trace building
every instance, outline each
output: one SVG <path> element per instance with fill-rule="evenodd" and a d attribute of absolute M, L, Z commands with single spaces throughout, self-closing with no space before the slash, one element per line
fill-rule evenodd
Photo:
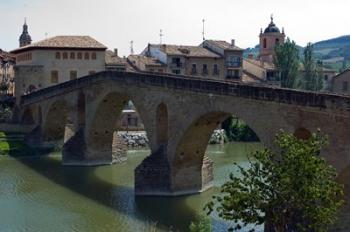
<path fill-rule="evenodd" d="M 0 90 L 1 94 L 3 94 L 13 96 L 14 94 L 14 67 L 16 63 L 16 60 L 14 55 L 10 53 L 4 51 L 0 49 Z"/>
<path fill-rule="evenodd" d="M 23 30 L 21 36 L 20 34 L 19 43 L 19 47 L 23 47 L 28 45 L 31 44 L 32 40 L 30 34 L 29 36 L 28 27 L 25 20 L 23 27 Z"/>
<path fill-rule="evenodd" d="M 34 43 L 15 49 L 12 53 L 16 55 L 15 80 L 15 89 L 16 97 L 36 90 L 41 88 L 45 88 L 60 83 L 105 70 L 106 66 L 105 60 L 106 58 L 106 47 L 94 39 L 88 36 L 57 36 Z"/>
<path fill-rule="evenodd" d="M 279 28 L 277 27 L 273 21 L 273 17 L 271 15 L 271 21 L 267 28 L 263 31 L 261 28 L 260 37 L 260 49 L 259 60 L 263 62 L 267 62 L 272 63 L 274 62 L 275 49 L 276 45 L 285 43 L 285 36 L 284 29 L 282 29 L 282 33 L 281 33 Z"/>
<path fill-rule="evenodd" d="M 163 73 L 167 72 L 167 66 L 154 57 L 142 55 L 129 55 L 127 59 L 129 64 L 137 71 L 155 72 L 159 73 Z"/>
<path fill-rule="evenodd" d="M 158 64 L 161 66 L 165 65 L 165 72 L 174 74 L 195 76 L 219 80 L 241 80 L 243 71 L 242 64 L 243 50 L 235 46 L 233 40 L 233 44 L 230 44 L 224 41 L 210 40 L 206 40 L 201 45 L 197 46 L 174 45 L 164 44 L 159 45 L 151 44 L 148 45 L 141 55 L 145 57 L 151 57 L 156 60 L 148 60 Z"/>
<path fill-rule="evenodd" d="M 115 51 L 108 50 L 106 51 L 105 62 L 105 69 L 108 71 L 134 71 L 134 70 L 125 57 L 122 57 L 124 58 L 118 56 L 118 50 L 116 49 L 113 50 Z"/>
<path fill-rule="evenodd" d="M 322 68 L 323 82 L 323 91 L 331 92 L 332 90 L 333 80 L 335 77 L 337 73 L 335 70 L 324 68 Z M 305 75 L 305 70 L 303 64 L 300 64 L 299 73 L 300 77 L 304 77 Z"/>
<path fill-rule="evenodd" d="M 335 76 L 332 80 L 332 86 L 331 91 L 338 94 L 350 95 L 350 69 L 348 69 Z"/>

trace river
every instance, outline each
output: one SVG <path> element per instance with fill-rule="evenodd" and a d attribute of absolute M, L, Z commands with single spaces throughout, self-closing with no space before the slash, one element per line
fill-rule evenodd
<path fill-rule="evenodd" d="M 234 143 L 223 145 L 208 145 L 207 153 L 214 162 L 214 188 L 204 193 L 190 196 L 172 198 L 160 197 L 135 197 L 133 192 L 134 178 L 134 169 L 149 154 L 149 150 L 132 150 L 128 152 L 128 161 L 123 164 L 95 167 L 66 167 L 61 165 L 61 154 L 55 153 L 42 157 L 13 158 L 6 156 L 0 156 L 0 231 L 26 231 L 33 232 L 48 231 L 52 232 L 57 231 L 107 231 L 120 232 L 149 231 L 150 225 L 156 223 L 159 231 L 168 231 L 170 227 L 174 231 L 188 231 L 188 227 L 191 221 L 195 221 L 203 212 L 202 208 L 210 200 L 212 195 L 218 192 L 220 187 L 228 178 L 230 172 L 234 171 L 232 163 L 236 162 L 243 166 L 247 166 L 247 155 L 261 147 L 260 143 Z M 212 215 L 213 231 L 225 231 L 230 224 Z"/>

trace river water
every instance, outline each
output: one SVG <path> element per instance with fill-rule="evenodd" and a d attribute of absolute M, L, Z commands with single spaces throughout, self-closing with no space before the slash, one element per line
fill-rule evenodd
<path fill-rule="evenodd" d="M 110 231 L 119 232 L 150 231 L 150 225 L 155 223 L 160 231 L 169 231 L 169 227 L 174 231 L 188 231 L 188 227 L 191 221 L 195 221 L 203 212 L 202 207 L 211 200 L 211 196 L 219 191 L 219 187 L 228 179 L 230 172 L 234 171 L 233 161 L 243 166 L 247 166 L 247 155 L 261 148 L 260 143 L 234 143 L 223 145 L 208 145 L 207 153 L 214 162 L 214 188 L 204 193 L 190 196 L 173 198 L 159 197 L 135 197 L 133 192 L 134 180 L 134 169 L 149 154 L 149 150 L 134 150 L 128 152 L 128 161 L 123 164 L 95 167 L 65 167 L 61 165 L 61 154 L 57 153 L 42 157 L 15 158 L 4 156 L 0 157 L 0 231 L 28 231 L 32 232 L 49 231 Z M 225 231 L 229 224 L 213 215 L 212 220 L 213 231 Z"/>

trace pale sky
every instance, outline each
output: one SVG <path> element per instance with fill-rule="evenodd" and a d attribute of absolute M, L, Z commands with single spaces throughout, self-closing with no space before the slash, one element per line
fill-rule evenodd
<path fill-rule="evenodd" d="M 120 55 L 128 55 L 130 51 L 130 41 L 134 40 L 134 52 L 139 54 L 149 43 L 159 43 L 159 29 L 163 30 L 163 43 L 173 44 L 196 45 L 200 44 L 202 40 L 202 19 L 205 18 L 205 29 L 206 39 L 236 40 L 236 45 L 242 48 L 255 46 L 258 42 L 258 36 L 261 28 L 266 28 L 270 20 L 270 15 L 274 14 L 274 21 L 280 29 L 284 27 L 287 36 L 296 41 L 299 45 L 304 46 L 308 42 L 313 42 L 344 35 L 350 34 L 350 0 L 207 0 L 0 0 L 0 19 L 2 26 L 0 37 L 0 47 L 4 50 L 11 50 L 18 47 L 18 40 L 22 30 L 23 21 L 26 16 L 29 27 L 29 32 L 34 42 L 50 37 L 58 35 L 90 35 L 111 49 L 118 48 Z"/>

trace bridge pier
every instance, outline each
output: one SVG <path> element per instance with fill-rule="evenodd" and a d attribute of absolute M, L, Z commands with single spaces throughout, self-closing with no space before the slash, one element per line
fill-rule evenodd
<path fill-rule="evenodd" d="M 209 189 L 213 186 L 213 163 L 206 155 L 201 165 L 190 167 L 182 167 L 179 169 L 170 166 L 166 155 L 162 149 L 146 158 L 135 170 L 135 195 L 146 196 L 177 196 L 195 194 L 203 192 Z"/>

